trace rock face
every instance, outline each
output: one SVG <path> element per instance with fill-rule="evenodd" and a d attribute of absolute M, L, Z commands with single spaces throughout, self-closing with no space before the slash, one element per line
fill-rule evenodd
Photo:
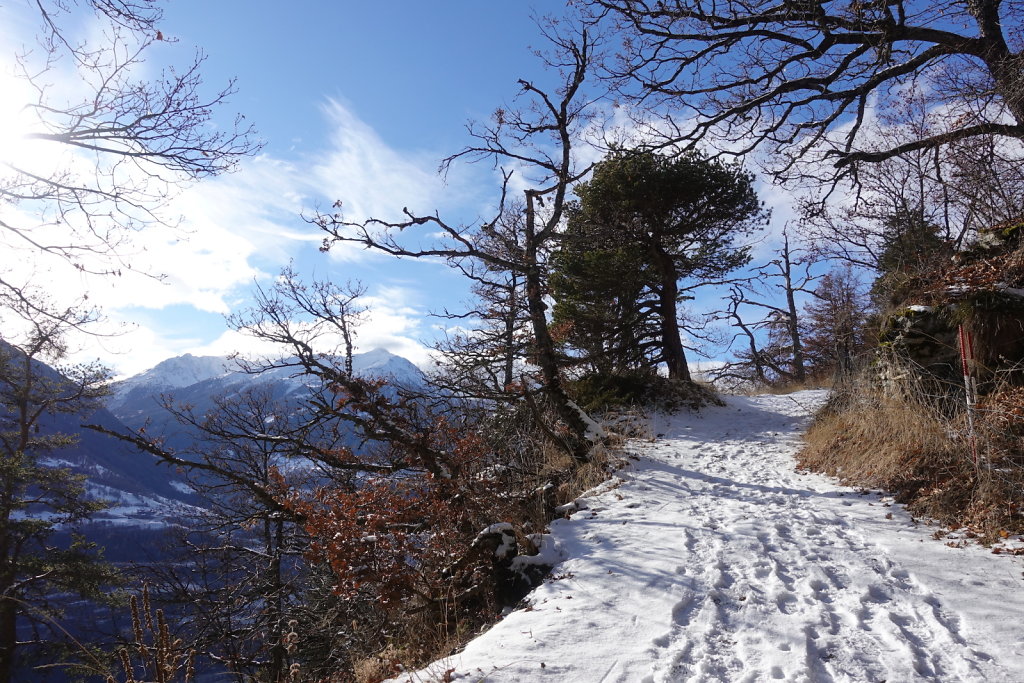
<path fill-rule="evenodd" d="M 971 337 L 973 349 L 972 373 L 982 394 L 1001 382 L 1024 384 L 1024 242 L 1021 237 L 1024 224 L 995 227 L 983 233 L 973 248 L 957 256 L 956 260 L 945 272 L 931 274 L 917 299 L 891 313 L 881 321 L 878 369 L 885 386 L 895 389 L 910 379 L 922 380 L 940 391 L 963 386 L 961 360 L 958 338 L 960 326 Z"/>
<path fill-rule="evenodd" d="M 879 373 L 885 385 L 891 388 L 908 379 L 911 373 L 921 374 L 941 382 L 954 382 L 961 375 L 956 325 L 951 324 L 948 307 L 913 305 L 896 312 L 885 318 L 880 334 Z"/>

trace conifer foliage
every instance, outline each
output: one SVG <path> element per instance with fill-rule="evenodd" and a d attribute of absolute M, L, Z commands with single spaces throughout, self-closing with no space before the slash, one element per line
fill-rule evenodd
<path fill-rule="evenodd" d="M 868 345 L 866 322 L 869 302 L 863 286 L 851 266 L 847 265 L 833 270 L 821 278 L 813 293 L 814 297 L 805 307 L 805 323 L 807 330 L 804 335 L 808 360 L 813 374 L 822 377 L 831 374 L 838 378 L 849 377 L 854 371 L 857 358 L 864 352 Z"/>
<path fill-rule="evenodd" d="M 35 622 L 37 633 L 46 633 L 59 613 L 60 592 L 98 600 L 116 575 L 93 545 L 74 532 L 105 504 L 87 495 L 85 478 L 58 464 L 62 450 L 75 444 L 76 436 L 58 431 L 59 419 L 86 415 L 96 409 L 108 376 L 104 369 L 93 364 L 59 366 L 59 373 L 43 363 L 62 363 L 67 355 L 66 335 L 72 328 L 89 322 L 93 313 L 79 308 L 55 309 L 44 299 L 24 290 L 17 298 L 0 289 L 0 306 L 9 313 L 0 341 L 0 683 L 12 680 L 18 659 L 19 627 Z M 51 651 L 61 636 L 48 633 Z M 71 532 L 69 540 L 58 542 L 58 532 Z"/>
<path fill-rule="evenodd" d="M 553 258 L 552 292 L 557 302 L 554 315 L 567 345 L 584 356 L 596 371 L 623 370 L 664 362 L 672 379 L 690 380 L 679 322 L 679 304 L 693 287 L 716 281 L 748 262 L 750 256 L 740 240 L 763 222 L 767 215 L 755 193 L 752 176 L 739 166 L 711 160 L 694 153 L 671 157 L 647 151 L 616 150 L 595 167 L 591 180 L 576 185 L 577 202 L 570 208 L 567 229 L 559 250 Z"/>

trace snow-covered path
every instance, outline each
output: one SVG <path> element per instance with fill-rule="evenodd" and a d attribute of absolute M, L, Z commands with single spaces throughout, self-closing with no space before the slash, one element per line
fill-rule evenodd
<path fill-rule="evenodd" d="M 796 473 L 792 457 L 808 415 L 824 396 L 808 391 L 797 395 L 729 399 L 729 406 L 670 417 L 653 426 L 662 437 L 631 445 L 637 459 L 622 476 L 622 484 L 586 499 L 587 508 L 551 525 L 566 560 L 555 568 L 553 577 L 531 595 L 529 608 L 515 611 L 456 655 L 398 680 L 638 682 L 711 681 L 1024 681 L 1024 585 L 1021 559 L 993 555 L 981 548 L 954 549 L 930 538 L 932 528 L 915 524 L 905 512 L 874 493 L 862 495 L 816 475 Z"/>

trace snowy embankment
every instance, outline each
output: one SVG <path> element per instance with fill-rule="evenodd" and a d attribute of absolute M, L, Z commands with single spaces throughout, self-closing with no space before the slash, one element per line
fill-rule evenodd
<path fill-rule="evenodd" d="M 528 599 L 530 606 L 512 613 L 457 654 L 397 681 L 576 681 L 580 682 L 743 681 L 1024 681 L 1024 587 L 1021 558 L 995 555 L 982 547 L 950 548 L 931 537 L 936 528 L 916 524 L 905 511 L 875 493 L 862 495 L 819 475 L 796 473 L 793 457 L 809 415 L 825 396 L 818 391 L 790 395 L 730 399 L 727 407 L 662 418 L 651 427 L 662 436 L 653 442 L 633 441 L 629 450 L 636 459 L 621 475 L 621 484 L 586 498 L 586 508 L 551 526 L 565 559 Z"/>

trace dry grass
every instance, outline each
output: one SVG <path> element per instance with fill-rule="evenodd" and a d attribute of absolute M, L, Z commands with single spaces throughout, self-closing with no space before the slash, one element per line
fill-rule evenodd
<path fill-rule="evenodd" d="M 952 407 L 952 402 L 930 399 L 922 392 L 885 393 L 865 380 L 840 388 L 805 435 L 806 445 L 799 457 L 801 466 L 835 476 L 847 484 L 889 490 L 915 514 L 927 516 L 953 527 L 969 526 L 989 542 L 1024 530 L 1024 517 L 1020 516 L 1024 501 L 1024 459 L 1013 450 L 1020 447 L 1020 438 L 1012 438 L 1013 430 L 1024 426 L 1024 422 L 1008 423 L 1012 412 L 989 409 L 989 415 L 999 415 L 995 426 L 979 412 L 975 439 L 980 460 L 975 464 L 965 408 Z M 989 396 L 989 403 L 1002 404 L 997 396 Z"/>
<path fill-rule="evenodd" d="M 134 642 L 117 650 L 116 655 L 121 665 L 124 683 L 140 683 L 152 680 L 160 682 L 180 681 L 186 683 L 195 680 L 194 660 L 196 653 L 183 647 L 182 641 L 172 637 L 162 609 L 152 609 L 148 587 L 143 586 L 141 607 L 135 594 L 130 597 L 130 609 Z M 109 674 L 106 678 L 107 683 L 114 683 L 117 679 Z M 135 676 L 142 673 L 141 680 Z"/>
<path fill-rule="evenodd" d="M 375 683 L 398 676 L 404 672 L 415 671 L 425 665 L 448 657 L 457 651 L 479 632 L 458 624 L 442 624 L 426 619 L 418 619 L 413 618 L 403 625 L 404 635 L 378 653 L 355 661 L 353 665 L 354 683 Z"/>
<path fill-rule="evenodd" d="M 600 444 L 593 449 L 591 461 L 574 469 L 569 476 L 567 483 L 565 500 L 559 502 L 565 503 L 575 499 L 585 492 L 596 487 L 609 479 L 611 472 L 615 469 L 613 463 L 622 456 L 618 453 L 621 446 Z"/>

